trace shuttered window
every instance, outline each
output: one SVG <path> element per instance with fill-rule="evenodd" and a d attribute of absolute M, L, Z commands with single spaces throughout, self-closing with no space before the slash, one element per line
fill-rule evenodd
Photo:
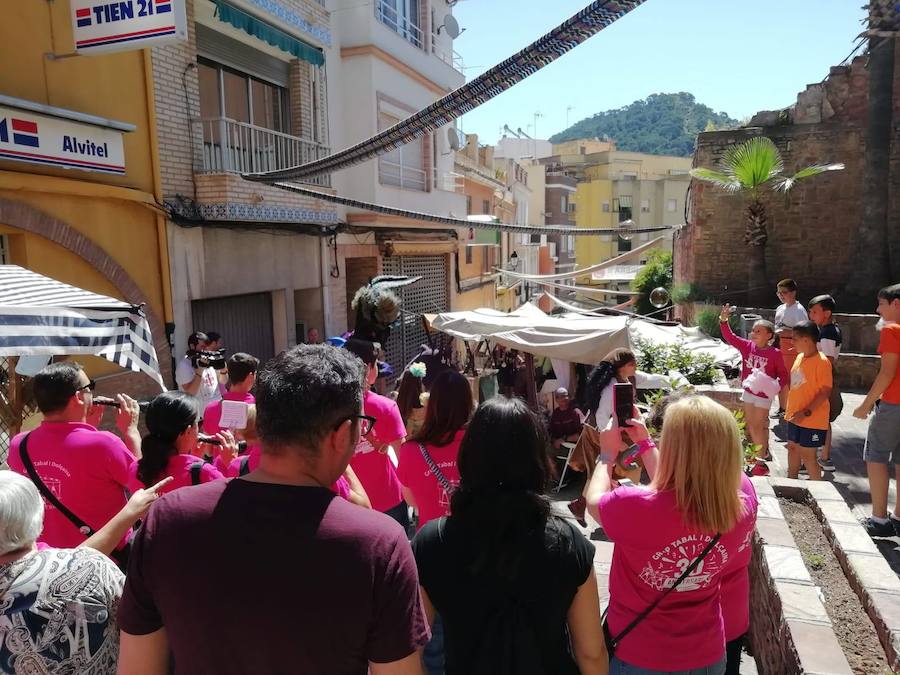
<path fill-rule="evenodd" d="M 192 301 L 193 330 L 219 332 L 223 337 L 223 346 L 227 353 L 245 352 L 259 358 L 262 363 L 274 356 L 272 301 L 270 293 L 257 293 Z"/>

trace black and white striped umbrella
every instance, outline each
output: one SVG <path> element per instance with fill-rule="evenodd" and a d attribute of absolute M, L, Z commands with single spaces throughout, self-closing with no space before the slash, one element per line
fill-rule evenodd
<path fill-rule="evenodd" d="M 165 390 L 147 318 L 140 306 L 84 290 L 14 265 L 0 265 L 0 356 L 97 355 L 133 372 L 143 372 L 155 380 Z"/>

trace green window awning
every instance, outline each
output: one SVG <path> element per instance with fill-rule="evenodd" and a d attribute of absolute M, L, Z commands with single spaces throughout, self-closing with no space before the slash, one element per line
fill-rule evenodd
<path fill-rule="evenodd" d="M 235 7 L 224 0 L 213 0 L 216 6 L 216 16 L 223 21 L 298 58 L 317 66 L 323 65 L 325 60 L 323 52 L 319 49 L 314 47 L 268 23 L 261 20 Z"/>

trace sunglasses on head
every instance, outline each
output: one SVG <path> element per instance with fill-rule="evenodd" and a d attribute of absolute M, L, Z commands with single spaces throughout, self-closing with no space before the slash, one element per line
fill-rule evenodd
<path fill-rule="evenodd" d="M 91 379 L 87 384 L 82 386 L 75 389 L 74 393 L 77 393 L 86 389 L 90 390 L 92 393 L 95 389 L 97 384 L 95 380 Z"/>

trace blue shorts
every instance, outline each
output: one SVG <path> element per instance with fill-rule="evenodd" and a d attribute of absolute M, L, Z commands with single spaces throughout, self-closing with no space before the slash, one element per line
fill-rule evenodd
<path fill-rule="evenodd" d="M 791 422 L 787 422 L 787 440 L 805 448 L 818 448 L 824 445 L 827 432 L 827 430 L 808 428 L 797 425 Z"/>

